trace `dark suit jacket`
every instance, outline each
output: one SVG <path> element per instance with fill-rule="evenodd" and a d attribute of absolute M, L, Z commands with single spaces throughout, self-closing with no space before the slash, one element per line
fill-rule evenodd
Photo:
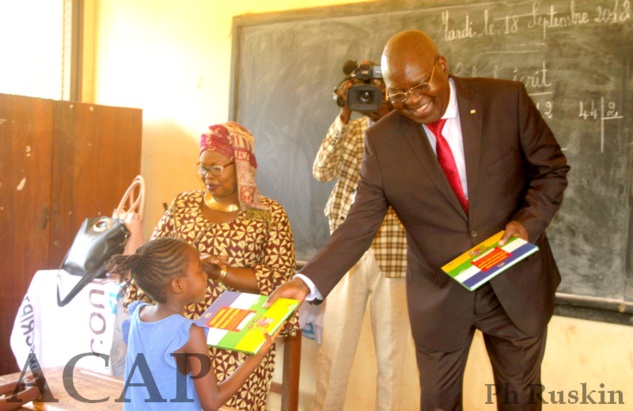
<path fill-rule="evenodd" d="M 540 251 L 493 279 L 491 284 L 505 311 L 518 328 L 529 335 L 536 336 L 544 330 L 553 312 L 555 291 L 561 280 L 544 231 L 560 206 L 567 183 L 566 177 L 569 167 L 557 142 L 521 83 L 501 80 L 454 77 L 463 137 L 469 197 L 469 216 L 464 212 L 446 179 L 422 127 L 394 111 L 368 130 L 359 187 L 354 204 L 346 220 L 333 234 L 328 242 L 300 272 L 312 280 L 325 297 L 369 246 L 389 205 L 393 207 L 407 231 L 408 250 L 407 289 L 410 320 L 415 343 L 434 350 L 451 351 L 462 347 L 472 323 L 475 293 L 467 291 L 441 271 L 441 266 L 500 230 L 511 220 L 519 221 L 527 228 L 530 240 L 539 246 Z"/>

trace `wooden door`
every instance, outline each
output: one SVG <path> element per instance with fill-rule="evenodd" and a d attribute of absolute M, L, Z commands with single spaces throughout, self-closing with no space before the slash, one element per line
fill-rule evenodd
<path fill-rule="evenodd" d="M 17 311 L 33 276 L 36 271 L 48 267 L 49 237 L 49 220 L 51 191 L 52 155 L 52 142 L 51 133 L 53 122 L 53 106 L 51 100 L 0 94 L 0 312 L 0 375 L 17 370 L 9 343 L 9 338 Z M 23 324 L 26 331 L 30 326 L 28 321 Z"/>
<path fill-rule="evenodd" d="M 0 94 L 0 285 L 0 375 L 17 371 L 25 365 L 15 363 L 9 341 L 17 311 L 33 276 L 37 270 L 58 268 L 84 219 L 100 215 L 112 215 L 126 189 L 140 172 L 142 113 L 139 109 L 101 106 L 90 104 L 48 100 Z M 27 320 L 24 325 L 25 334 L 29 327 Z"/>
<path fill-rule="evenodd" d="M 54 106 L 53 150 L 55 159 L 53 166 L 50 244 L 48 258 L 52 268 L 58 267 L 71 244 L 77 231 L 85 218 L 103 215 L 111 216 L 128 186 L 140 171 L 142 120 L 142 111 L 137 109 L 103 106 L 90 104 L 58 101 Z"/>

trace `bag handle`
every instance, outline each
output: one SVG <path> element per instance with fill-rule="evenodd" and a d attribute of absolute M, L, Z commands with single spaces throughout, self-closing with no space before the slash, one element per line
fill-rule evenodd
<path fill-rule="evenodd" d="M 90 272 L 83 276 L 81 276 L 77 284 L 76 283 L 69 293 L 62 299 L 60 295 L 60 288 L 61 278 L 60 271 L 66 271 L 62 268 L 67 259 L 70 252 L 70 248 L 61 263 L 57 273 L 57 303 L 59 307 L 63 307 L 67 305 L 81 290 L 93 280 L 101 275 L 105 274 L 105 270 L 101 270 L 97 272 Z"/>
<path fill-rule="evenodd" d="M 95 273 L 90 273 L 80 277 L 79 281 L 63 299 L 61 298 L 60 293 L 60 287 L 61 277 L 59 271 L 58 272 L 57 297 L 57 303 L 59 307 L 63 307 L 67 305 L 82 289 L 100 275 L 104 273 L 97 272 Z"/>
<path fill-rule="evenodd" d="M 137 175 L 124 194 L 117 208 L 112 215 L 118 218 L 123 218 L 122 216 L 126 214 L 138 214 L 140 220 L 143 218 L 143 214 L 145 202 L 145 183 L 142 175 Z M 138 187 L 138 196 L 136 196 L 136 190 Z M 127 210 L 126 207 L 126 202 L 127 204 Z"/>

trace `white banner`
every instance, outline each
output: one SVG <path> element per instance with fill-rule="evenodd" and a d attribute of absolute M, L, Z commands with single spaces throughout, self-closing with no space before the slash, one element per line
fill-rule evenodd
<path fill-rule="evenodd" d="M 29 353 L 34 353 L 42 368 L 64 366 L 74 361 L 77 367 L 122 377 L 125 358 L 125 344 L 121 343 L 120 324 L 125 315 L 120 303 L 121 285 L 115 279 L 98 279 L 88 284 L 66 307 L 57 307 L 57 286 L 59 281 L 61 297 L 65 296 L 80 278 L 60 270 L 46 270 L 36 272 L 16 316 L 10 340 L 12 351 L 20 368 L 24 369 Z"/>

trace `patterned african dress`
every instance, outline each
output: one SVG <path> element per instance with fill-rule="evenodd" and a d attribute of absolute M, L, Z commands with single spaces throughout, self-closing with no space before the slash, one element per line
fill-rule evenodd
<path fill-rule="evenodd" d="M 249 209 L 240 211 L 235 220 L 225 223 L 211 223 L 203 217 L 201 207 L 204 190 L 180 193 L 162 217 L 150 238 L 173 236 L 184 239 L 197 247 L 200 252 L 212 255 L 227 255 L 229 266 L 253 268 L 256 272 L 257 280 L 261 294 L 268 295 L 281 284 L 290 280 L 296 271 L 294 241 L 289 221 L 283 207 L 272 199 L 262 197 L 262 204 L 270 211 Z M 237 394 L 230 399 L 225 405 L 246 411 L 264 411 L 273 376 L 275 356 L 275 350 L 273 347 Z M 243 353 L 210 348 L 210 356 L 219 382 L 225 380 L 247 358 Z M 192 304 L 186 308 L 185 316 L 196 320 L 222 292 L 233 288 L 208 279 L 205 299 L 200 303 Z M 149 300 L 141 291 L 132 284 L 128 289 L 125 304 L 138 299 Z M 297 318 L 293 317 L 287 324 L 281 335 L 293 335 L 298 328 Z"/>

